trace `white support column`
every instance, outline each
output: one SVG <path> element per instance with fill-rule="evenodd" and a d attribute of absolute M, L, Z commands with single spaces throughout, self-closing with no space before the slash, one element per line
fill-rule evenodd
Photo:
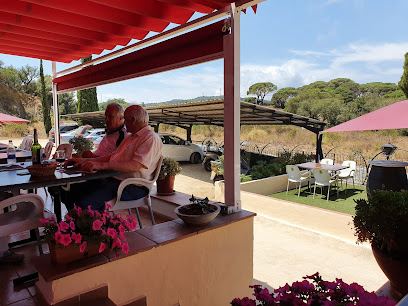
<path fill-rule="evenodd" d="M 53 83 L 52 86 L 53 110 L 54 116 L 54 127 L 55 143 L 56 147 L 58 147 L 60 143 L 60 129 L 59 131 L 60 121 L 59 105 L 58 101 L 57 88 L 56 84 Z M 56 73 L 56 62 L 52 61 L 52 72 L 53 78 L 55 77 Z"/>
<path fill-rule="evenodd" d="M 236 211 L 241 210 L 240 187 L 240 8 L 236 8 L 234 2 L 231 5 L 231 19 L 230 17 L 231 34 L 224 37 L 224 157 L 225 203 L 230 206 Z"/>

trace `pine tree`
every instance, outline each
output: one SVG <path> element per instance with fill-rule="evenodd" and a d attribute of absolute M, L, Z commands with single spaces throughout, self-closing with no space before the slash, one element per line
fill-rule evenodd
<path fill-rule="evenodd" d="M 86 112 L 90 112 L 97 111 L 99 110 L 98 105 L 97 94 L 96 87 L 77 91 L 77 98 L 78 102 L 77 107 L 79 113 Z M 92 56 L 89 57 L 80 59 L 83 64 L 84 63 L 88 61 L 92 60 Z"/>
<path fill-rule="evenodd" d="M 406 53 L 405 54 L 405 60 L 403 68 L 403 73 L 399 82 L 398 85 L 399 86 L 406 96 L 408 99 L 408 52 Z"/>
<path fill-rule="evenodd" d="M 43 68 L 43 62 L 44 61 L 40 60 L 40 69 L 41 89 L 41 98 L 43 114 L 43 122 L 46 133 L 48 134 L 51 129 L 51 124 L 50 109 L 48 101 L 47 102 L 48 97 L 46 89 Z"/>

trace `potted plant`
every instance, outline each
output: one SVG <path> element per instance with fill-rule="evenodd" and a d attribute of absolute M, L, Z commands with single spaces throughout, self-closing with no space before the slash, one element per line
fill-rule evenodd
<path fill-rule="evenodd" d="M 356 201 L 356 213 L 353 219 L 356 234 L 359 242 L 370 241 L 373 253 L 376 260 L 385 275 L 389 278 L 391 287 L 391 294 L 396 298 L 400 299 L 408 293 L 408 191 L 403 191 L 399 192 L 380 190 L 373 190 L 368 200 L 360 199 Z"/>
<path fill-rule="evenodd" d="M 109 211 L 105 210 L 102 214 L 91 209 L 82 209 L 74 205 L 74 209 L 70 210 L 65 217 L 65 220 L 58 223 L 53 219 L 39 219 L 44 227 L 44 235 L 50 249 L 51 261 L 56 264 L 65 264 L 98 254 L 110 248 L 118 256 L 120 251 L 128 254 L 129 248 L 124 232 L 136 229 L 137 223 L 133 216 L 129 215 L 124 219 L 119 215 L 110 215 Z"/>
<path fill-rule="evenodd" d="M 397 303 L 384 296 L 378 296 L 373 292 L 368 292 L 360 285 L 356 283 L 348 284 L 337 278 L 334 282 L 324 281 L 318 272 L 310 276 L 305 276 L 301 282 L 297 281 L 291 284 L 287 284 L 275 290 L 271 294 L 268 289 L 264 288 L 260 285 L 254 285 L 249 287 L 254 288 L 253 299 L 246 297 L 241 299 L 237 298 L 232 301 L 230 305 L 237 306 L 276 305 L 368 305 L 374 305 L 391 306 Z"/>
<path fill-rule="evenodd" d="M 73 145 L 74 150 L 76 151 L 77 157 L 81 157 L 83 152 L 89 150 L 93 149 L 93 145 L 91 141 L 83 137 L 74 137 L 69 140 L 69 143 Z"/>
<path fill-rule="evenodd" d="M 199 226 L 203 226 L 208 224 L 218 215 L 220 211 L 220 207 L 218 205 L 209 203 L 209 199 L 206 197 L 205 199 L 201 199 L 195 198 L 192 194 L 192 196 L 189 200 L 190 204 L 177 207 L 175 210 L 175 212 L 179 218 L 183 220 L 186 224 L 190 225 Z"/>
<path fill-rule="evenodd" d="M 162 195 L 169 195 L 174 194 L 174 181 L 177 174 L 181 172 L 181 168 L 179 164 L 175 159 L 167 157 L 163 159 L 160 171 L 158 178 L 156 182 L 157 188 L 157 194 Z"/>

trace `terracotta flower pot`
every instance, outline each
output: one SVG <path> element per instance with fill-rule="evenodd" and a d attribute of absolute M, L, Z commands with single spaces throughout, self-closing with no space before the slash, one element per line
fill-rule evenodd
<path fill-rule="evenodd" d="M 156 181 L 157 189 L 157 194 L 160 195 L 171 195 L 175 193 L 174 188 L 174 186 L 175 176 L 167 176 L 163 179 L 159 180 Z"/>
<path fill-rule="evenodd" d="M 384 273 L 390 281 L 391 289 L 391 293 L 394 298 L 399 300 L 407 294 L 408 294 L 408 260 L 402 261 L 397 260 L 383 253 L 372 243 L 372 250 L 375 258 L 378 264 Z"/>
<path fill-rule="evenodd" d="M 80 251 L 80 247 L 75 244 L 70 244 L 67 246 L 60 246 L 53 243 L 48 243 L 49 247 L 51 258 L 52 263 L 61 265 L 65 265 L 75 261 L 94 256 L 99 254 L 99 244 L 95 243 L 88 243 L 86 249 L 82 254 Z"/>

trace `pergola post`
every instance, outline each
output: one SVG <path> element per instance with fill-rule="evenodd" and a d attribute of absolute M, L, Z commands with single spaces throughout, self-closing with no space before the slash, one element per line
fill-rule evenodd
<path fill-rule="evenodd" d="M 56 83 L 52 83 L 52 93 L 53 103 L 54 123 L 54 127 L 55 143 L 56 147 L 58 147 L 60 143 L 60 132 L 59 128 L 60 124 L 60 117 L 58 100 L 57 89 L 57 85 Z M 56 62 L 52 61 L 52 69 L 53 79 L 57 73 L 56 68 Z"/>
<path fill-rule="evenodd" d="M 192 125 L 188 126 L 190 127 L 186 127 L 187 139 L 187 141 L 192 142 L 191 135 L 192 129 Z"/>
<path fill-rule="evenodd" d="M 317 133 L 316 136 L 317 136 L 316 149 L 316 155 L 315 159 L 316 163 L 321 162 L 319 161 L 323 158 L 322 143 L 322 135 L 321 133 Z"/>
<path fill-rule="evenodd" d="M 224 145 L 224 157 L 225 203 L 230 206 L 229 211 L 237 211 L 241 209 L 240 188 L 240 152 L 239 148 L 240 142 L 240 8 L 236 9 L 234 2 L 230 7 L 231 11 L 230 23 L 231 29 L 231 34 L 224 36 Z"/>

